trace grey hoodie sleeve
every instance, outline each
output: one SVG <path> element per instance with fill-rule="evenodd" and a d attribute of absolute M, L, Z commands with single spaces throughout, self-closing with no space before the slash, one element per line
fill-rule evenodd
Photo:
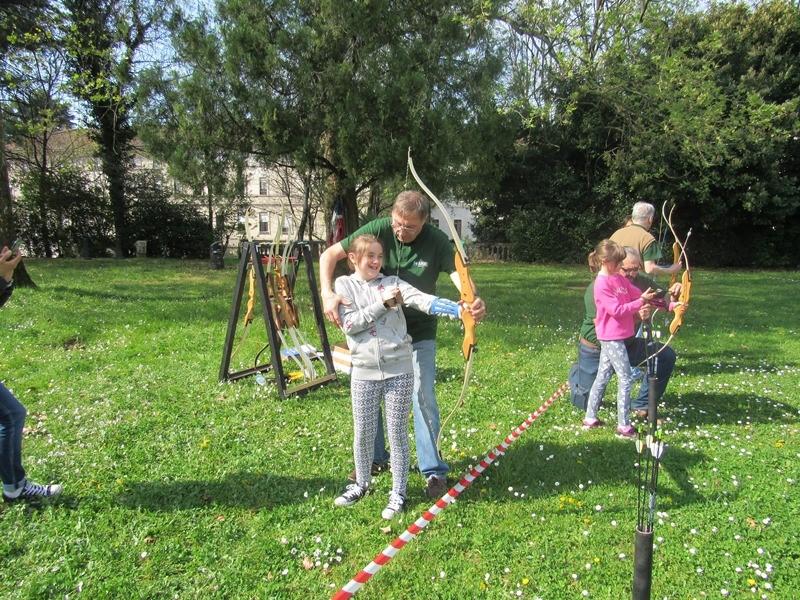
<path fill-rule="evenodd" d="M 392 287 L 396 285 L 400 289 L 403 299 L 403 304 L 409 306 L 413 307 L 429 315 L 431 305 L 436 298 L 436 296 L 424 293 L 403 280 L 396 277 L 394 282 L 390 286 Z"/>
<path fill-rule="evenodd" d="M 370 328 L 375 322 L 389 310 L 384 305 L 382 301 L 370 302 L 369 298 L 355 298 L 357 289 L 348 276 L 338 277 L 334 284 L 335 292 L 339 295 L 350 300 L 351 305 L 339 304 L 338 310 L 343 331 L 347 334 L 355 334 Z M 366 306 L 362 306 L 367 302 L 369 302 Z"/>

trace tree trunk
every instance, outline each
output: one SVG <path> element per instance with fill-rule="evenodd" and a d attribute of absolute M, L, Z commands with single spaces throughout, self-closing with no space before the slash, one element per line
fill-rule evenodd
<path fill-rule="evenodd" d="M 10 246 L 16 238 L 16 225 L 13 213 L 12 200 L 8 170 L 5 151 L 4 112 L 0 109 L 0 246 Z M 37 287 L 27 271 L 24 262 L 20 262 L 16 268 L 13 277 L 17 287 L 33 288 Z"/>
<path fill-rule="evenodd" d="M 377 218 L 380 213 L 382 206 L 382 189 L 379 183 L 375 182 L 370 186 L 369 201 L 367 214 L 369 220 Z"/>
<path fill-rule="evenodd" d="M 64 230 L 64 221 L 63 210 L 60 205 L 56 205 L 55 212 L 55 225 L 56 229 L 55 234 L 55 243 L 60 258 L 73 257 L 76 255 L 76 251 L 73 251 L 73 245 L 66 237 Z"/>
<path fill-rule="evenodd" d="M 126 165 L 129 145 L 127 133 L 118 123 L 114 111 L 98 105 L 94 112 L 100 112 L 98 119 L 101 125 L 100 135 L 102 170 L 108 181 L 109 196 L 111 201 L 116 234 L 115 247 L 115 258 L 126 258 L 130 246 L 129 233 L 127 228 L 125 190 Z"/>
<path fill-rule="evenodd" d="M 351 235 L 359 226 L 359 222 L 357 202 L 357 197 L 354 186 L 350 185 L 348 181 L 342 179 L 338 176 L 334 174 L 334 185 L 333 196 L 331 206 L 331 212 L 337 200 L 341 200 L 344 209 L 345 229 L 345 235 Z M 334 271 L 334 276 L 338 277 L 349 273 L 346 258 L 338 262 Z"/>
<path fill-rule="evenodd" d="M 47 207 L 48 193 L 47 186 L 46 167 L 39 168 L 38 195 L 38 205 L 40 221 L 40 231 L 43 254 L 48 258 L 52 258 L 52 246 L 50 237 L 50 233 L 48 225 L 48 214 Z"/>
<path fill-rule="evenodd" d="M 126 258 L 129 245 L 126 217 L 126 205 L 124 195 L 124 176 L 120 171 L 119 165 L 112 165 L 112 168 L 105 173 L 109 179 L 109 193 L 112 205 L 116 235 L 115 246 L 115 258 Z"/>
<path fill-rule="evenodd" d="M 355 231 L 359 226 L 359 219 L 356 190 L 354 186 L 346 179 L 342 178 L 338 175 L 334 175 L 334 179 L 333 196 L 331 204 L 331 211 L 337 200 L 341 200 L 344 211 L 346 234 L 348 235 Z"/>
<path fill-rule="evenodd" d="M 13 239 L 16 234 L 16 229 L 12 206 L 12 200 L 8 170 L 5 153 L 4 111 L 0 109 L 0 231 L 13 238 L 0 240 L 2 242 L 12 243 Z"/>
<path fill-rule="evenodd" d="M 303 176 L 303 210 L 301 219 L 297 234 L 297 239 L 301 241 L 304 237 L 306 227 L 309 226 L 310 210 L 311 177 L 310 172 L 309 172 Z M 313 237 L 313 227 L 309 227 L 309 241 L 312 241 Z"/>
<path fill-rule="evenodd" d="M 213 205 L 214 205 L 212 188 L 210 178 L 206 178 L 207 197 L 207 201 L 208 217 L 210 238 L 208 239 L 215 240 L 214 214 Z"/>

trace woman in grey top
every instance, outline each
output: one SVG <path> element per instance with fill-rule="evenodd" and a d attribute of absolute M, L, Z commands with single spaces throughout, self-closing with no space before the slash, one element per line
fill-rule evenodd
<path fill-rule="evenodd" d="M 354 454 L 356 469 L 356 483 L 349 484 L 333 503 L 338 506 L 352 505 L 366 495 L 370 482 L 376 431 L 381 399 L 385 400 L 385 411 L 390 449 L 390 463 L 392 475 L 392 490 L 382 517 L 388 520 L 404 509 L 409 464 L 408 425 L 413 389 L 413 371 L 411 339 L 406 330 L 406 322 L 401 307 L 404 303 L 428 314 L 444 315 L 454 318 L 460 317 L 460 306 L 455 302 L 423 293 L 397 277 L 383 275 L 380 271 L 383 264 L 383 246 L 373 235 L 361 235 L 351 242 L 347 258 L 355 272 L 335 281 L 335 292 L 345 299 L 338 307 L 342 328 L 346 336 L 352 362 L 351 395 L 354 424 Z"/>

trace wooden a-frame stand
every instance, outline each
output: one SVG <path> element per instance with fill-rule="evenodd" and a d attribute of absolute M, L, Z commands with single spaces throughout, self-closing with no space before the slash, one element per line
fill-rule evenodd
<path fill-rule="evenodd" d="M 296 243 L 291 253 L 296 261 L 302 256 L 306 271 L 316 325 L 322 349 L 325 374 L 310 381 L 294 386 L 288 386 L 281 358 L 281 343 L 272 310 L 272 305 L 267 292 L 267 282 L 262 263 L 262 257 L 257 244 L 244 241 L 240 260 L 219 375 L 220 381 L 233 381 L 270 370 L 274 371 L 280 396 L 283 399 L 292 394 L 302 394 L 336 379 L 330 347 L 324 323 L 320 299 L 318 293 L 309 244 Z M 270 349 L 270 363 L 257 364 L 250 368 L 230 373 L 230 364 L 237 325 L 249 265 L 253 266 L 260 301 Z M 294 289 L 294 278 L 290 283 Z"/>

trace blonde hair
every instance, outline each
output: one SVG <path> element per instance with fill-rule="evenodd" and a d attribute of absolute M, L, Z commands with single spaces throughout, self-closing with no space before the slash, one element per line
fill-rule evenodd
<path fill-rule="evenodd" d="M 356 263 L 364 254 L 373 243 L 378 243 L 383 251 L 383 246 L 380 240 L 372 234 L 361 234 L 352 240 L 347 250 L 348 258 L 348 264 L 351 270 L 354 271 Z M 351 254 L 354 255 L 351 259 Z"/>
<path fill-rule="evenodd" d="M 588 256 L 588 262 L 591 272 L 597 273 L 605 262 L 610 262 L 616 264 L 622 263 L 625 259 L 626 253 L 622 246 L 612 240 L 604 239 L 598 243 L 594 250 Z"/>

